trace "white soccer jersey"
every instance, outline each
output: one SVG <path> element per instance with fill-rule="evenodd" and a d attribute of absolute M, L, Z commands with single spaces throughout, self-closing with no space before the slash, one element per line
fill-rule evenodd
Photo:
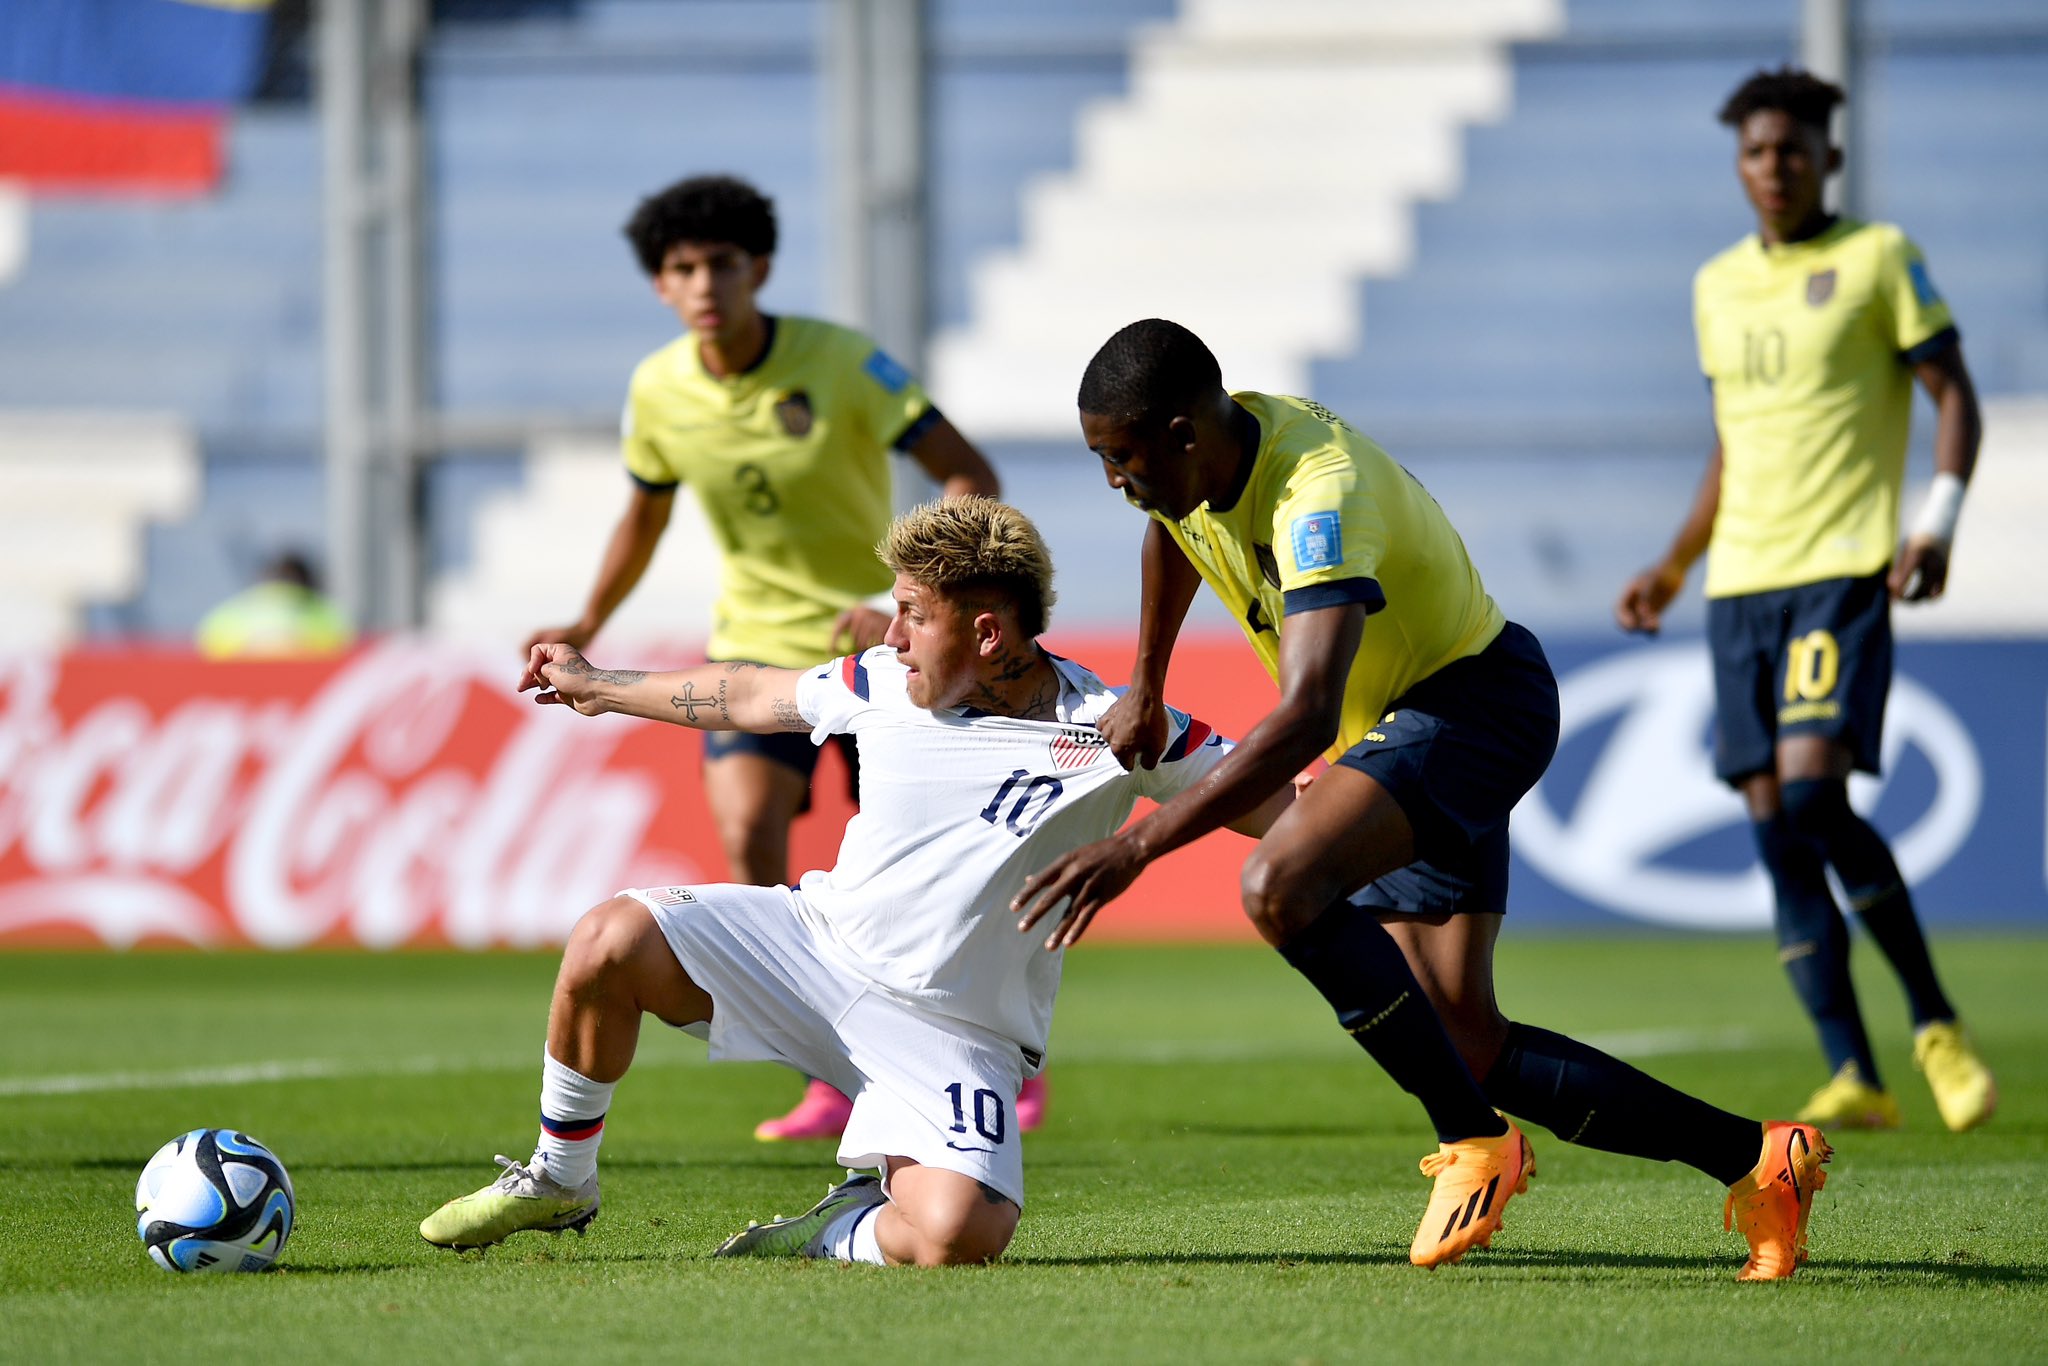
<path fill-rule="evenodd" d="M 1117 697 L 1100 679 L 1075 663 L 1052 657 L 1063 683 L 1056 723 L 995 716 L 968 708 L 928 711 L 907 699 L 906 671 L 888 647 L 805 671 L 797 686 L 797 703 L 818 744 L 834 733 L 852 733 L 860 756 L 859 812 L 848 822 L 835 868 L 805 874 L 798 885 L 805 912 L 850 968 L 895 996 L 996 1032 L 1035 1054 L 1044 1053 L 1063 955 L 1042 948 L 1050 924 L 1020 935 L 1009 904 L 1026 879 L 1058 856 L 1116 832 L 1142 795 L 1164 802 L 1210 773 L 1232 746 L 1200 721 L 1171 710 L 1171 743 L 1154 769 L 1123 770 L 1094 724 Z"/>

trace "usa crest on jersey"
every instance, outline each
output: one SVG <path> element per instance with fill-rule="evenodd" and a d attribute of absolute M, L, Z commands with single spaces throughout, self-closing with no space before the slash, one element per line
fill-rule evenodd
<path fill-rule="evenodd" d="M 1090 730 L 1063 730 L 1049 743 L 1050 755 L 1055 769 L 1075 769 L 1088 766 L 1108 752 L 1108 741 L 1097 732 Z"/>

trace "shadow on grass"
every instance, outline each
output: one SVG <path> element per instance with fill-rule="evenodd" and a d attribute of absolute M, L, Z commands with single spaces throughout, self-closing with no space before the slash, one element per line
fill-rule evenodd
<path fill-rule="evenodd" d="M 816 1164 L 798 1160 L 806 1155 L 797 1152 L 781 1159 L 765 1156 L 757 1158 L 713 1159 L 681 1157 L 668 1159 L 604 1158 L 605 1171 L 704 1172 L 748 1170 L 803 1171 L 814 1165 L 821 1170 L 838 1170 L 827 1151 Z M 479 1168 L 479 1162 L 469 1159 L 329 1163 L 292 1161 L 286 1165 L 296 1179 L 306 1173 L 323 1172 L 335 1173 L 426 1172 L 466 1173 Z M 57 1171 L 61 1170 L 139 1172 L 143 1161 L 133 1156 L 76 1158 L 58 1161 L 29 1161 L 12 1164 L 16 1171 Z"/>
<path fill-rule="evenodd" d="M 1406 1253 L 1391 1251 L 1355 1252 L 1171 1252 L 1005 1258 L 1007 1263 L 1020 1266 L 1081 1267 L 1129 1265 L 1153 1267 L 1341 1265 L 1408 1266 Z M 1740 1263 L 1727 1256 L 1640 1254 L 1574 1249 L 1491 1249 L 1475 1253 L 1460 1265 L 1471 1271 L 1493 1266 L 1558 1270 L 1599 1269 L 1636 1270 L 1701 1270 L 1732 1273 Z M 2026 1265 L 1932 1261 L 1863 1260 L 1809 1262 L 1801 1279 L 1868 1274 L 1950 1282 L 2019 1285 L 2048 1284 L 2048 1268 Z"/>
<path fill-rule="evenodd" d="M 276 1276 L 341 1277 L 415 1271 L 424 1267 L 499 1264 L 523 1268 L 553 1266 L 570 1268 L 638 1263 L 672 1263 L 705 1260 L 708 1255 L 685 1249 L 668 1253 L 641 1251 L 606 1254 L 580 1248 L 541 1256 L 529 1248 L 516 1248 L 503 1252 L 489 1250 L 455 1252 L 435 1249 L 425 1261 L 385 1261 L 360 1263 L 283 1261 L 265 1274 Z"/>

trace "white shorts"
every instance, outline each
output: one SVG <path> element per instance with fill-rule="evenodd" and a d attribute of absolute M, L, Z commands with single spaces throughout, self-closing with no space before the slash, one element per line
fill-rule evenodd
<path fill-rule="evenodd" d="M 930 1012 L 888 994 L 832 957 L 805 916 L 800 893 L 789 888 L 714 884 L 624 891 L 650 909 L 684 971 L 715 1003 L 707 1036 L 712 1061 L 776 1061 L 828 1082 L 854 1100 L 837 1158 L 848 1168 L 883 1167 L 894 1156 L 968 1176 L 1023 1204 L 1023 1168 L 1013 1104 L 1026 1073 L 1019 1045 L 980 1027 Z"/>

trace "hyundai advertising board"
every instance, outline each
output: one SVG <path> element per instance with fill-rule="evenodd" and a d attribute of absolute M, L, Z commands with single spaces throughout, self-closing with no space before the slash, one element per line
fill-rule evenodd
<path fill-rule="evenodd" d="M 1531 922 L 1590 924 L 1620 920 L 1693 929 L 1754 929 L 1769 925 L 1771 893 L 1755 855 L 1744 805 L 1712 772 L 1713 696 L 1707 645 L 1698 638 L 1641 644 L 1599 640 L 1545 641 L 1560 682 L 1563 734 L 1547 777 L 1514 812 L 1515 879 L 1510 914 Z M 1882 776 L 1854 776 L 1851 801 L 1886 834 L 1923 911 L 1932 922 L 2048 925 L 2048 641 L 1901 642 L 1885 726 Z"/>

